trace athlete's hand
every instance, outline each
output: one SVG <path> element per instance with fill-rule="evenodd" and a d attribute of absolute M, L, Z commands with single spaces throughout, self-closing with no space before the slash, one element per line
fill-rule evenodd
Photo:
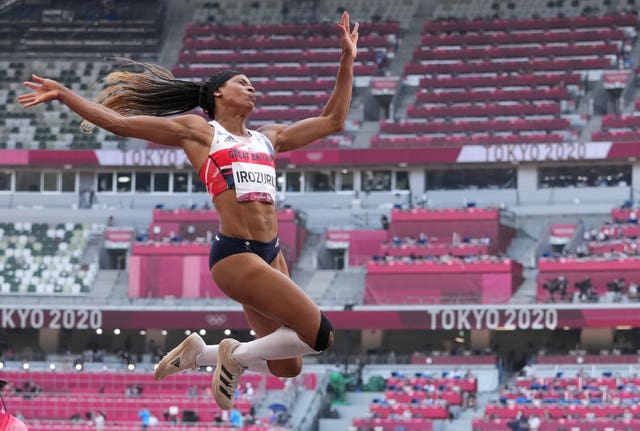
<path fill-rule="evenodd" d="M 341 44 L 343 53 L 349 53 L 355 60 L 357 53 L 357 47 L 358 33 L 359 23 L 355 23 L 351 31 L 350 26 L 349 14 L 345 11 L 342 16 L 339 26 L 341 30 L 342 37 Z"/>
<path fill-rule="evenodd" d="M 45 102 L 58 99 L 60 91 L 63 87 L 62 85 L 55 81 L 50 79 L 46 79 L 33 74 L 32 77 L 32 81 L 23 82 L 25 86 L 33 90 L 32 92 L 18 96 L 18 102 L 23 105 L 24 108 L 28 108 L 39 104 Z"/>

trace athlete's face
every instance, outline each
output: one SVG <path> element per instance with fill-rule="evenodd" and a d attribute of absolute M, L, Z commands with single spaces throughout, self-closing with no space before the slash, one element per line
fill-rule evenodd
<path fill-rule="evenodd" d="M 249 106 L 252 110 L 254 107 L 256 102 L 255 93 L 255 89 L 249 80 L 245 75 L 240 74 L 232 77 L 222 86 L 215 93 L 218 98 L 216 99 L 216 103 L 218 103 L 221 97 L 226 103 L 237 103 L 243 106 Z"/>

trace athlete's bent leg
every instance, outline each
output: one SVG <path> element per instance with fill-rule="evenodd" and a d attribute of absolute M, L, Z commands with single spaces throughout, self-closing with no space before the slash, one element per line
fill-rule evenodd
<path fill-rule="evenodd" d="M 233 404 L 233 393 L 243 371 L 250 363 L 263 360 L 267 361 L 288 360 L 310 354 L 317 354 L 329 347 L 333 340 L 333 328 L 310 298 L 284 273 L 268 265 L 256 255 L 244 253 L 225 258 L 212 268 L 212 275 L 218 287 L 230 297 L 267 319 L 281 326 L 270 334 L 247 343 L 240 343 L 235 340 L 223 340 L 225 347 L 225 354 L 220 353 L 219 361 L 214 375 L 213 390 L 219 405 L 223 408 L 230 408 Z M 297 374 L 300 369 L 296 369 L 292 375 Z M 284 261 L 280 254 L 279 258 Z"/>

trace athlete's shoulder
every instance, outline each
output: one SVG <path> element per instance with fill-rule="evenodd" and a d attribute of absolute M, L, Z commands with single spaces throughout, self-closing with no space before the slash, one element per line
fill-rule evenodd
<path fill-rule="evenodd" d="M 196 114 L 185 114 L 181 115 L 171 118 L 175 121 L 186 126 L 190 126 L 192 127 L 197 126 L 201 127 L 207 125 L 207 120 L 201 116 Z"/>

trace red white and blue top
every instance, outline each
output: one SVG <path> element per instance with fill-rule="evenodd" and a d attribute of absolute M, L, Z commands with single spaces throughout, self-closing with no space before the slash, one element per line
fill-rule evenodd
<path fill-rule="evenodd" d="M 212 199 L 224 191 L 230 189 L 235 189 L 237 201 L 255 201 L 275 204 L 276 191 L 275 152 L 272 144 L 262 133 L 249 129 L 249 137 L 234 136 L 214 120 L 209 123 L 213 126 L 215 131 L 207 161 L 203 165 L 200 170 L 199 175 Z"/>

